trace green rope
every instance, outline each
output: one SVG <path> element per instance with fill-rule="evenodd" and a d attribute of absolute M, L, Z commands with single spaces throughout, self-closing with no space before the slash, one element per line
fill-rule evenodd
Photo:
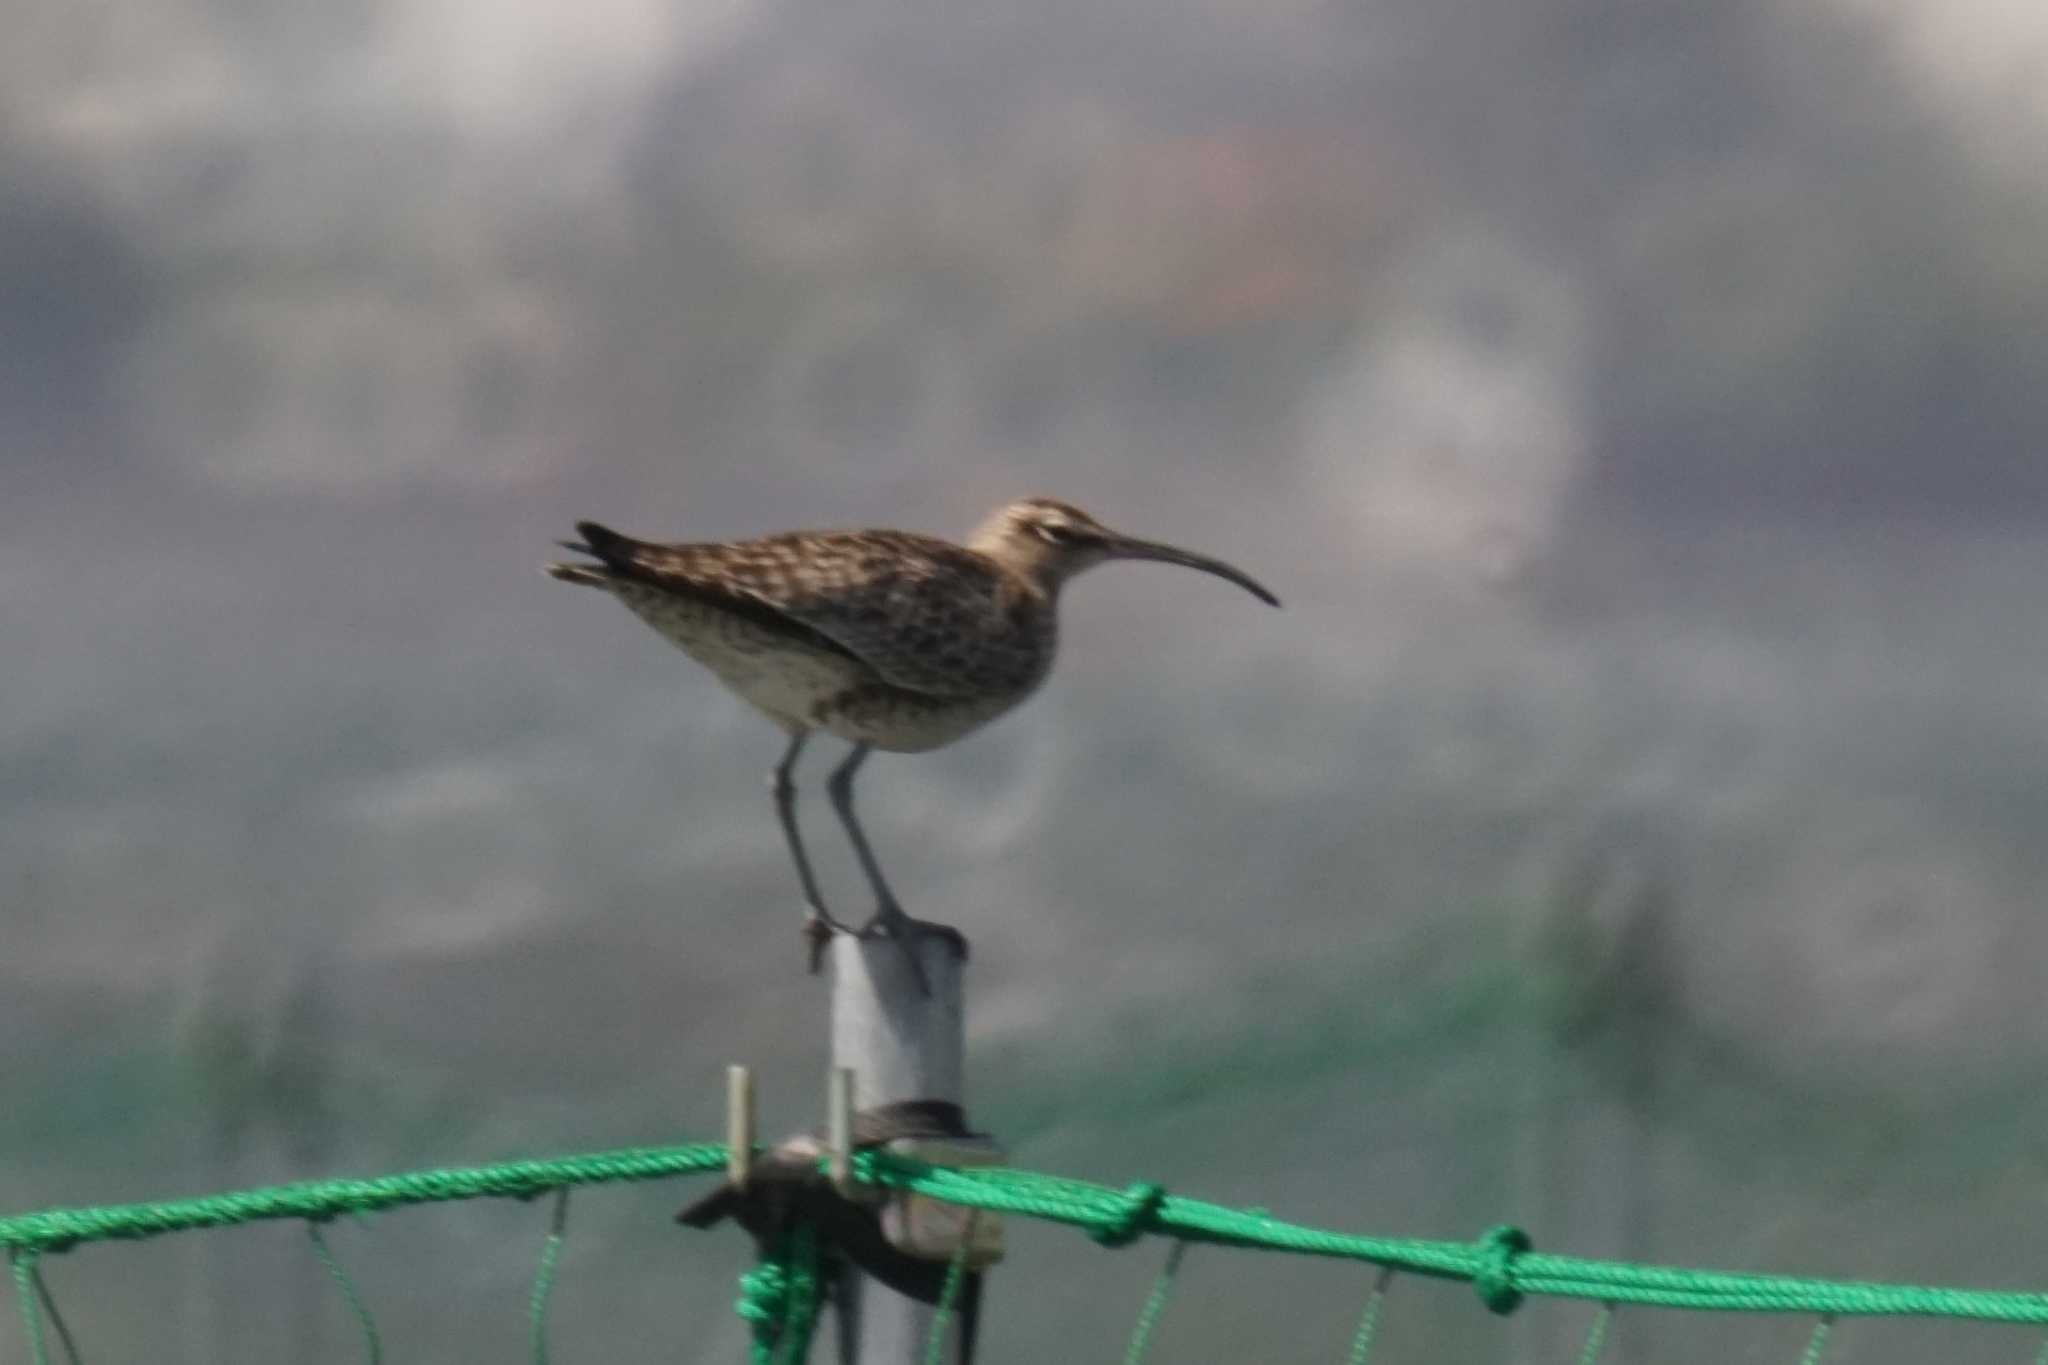
<path fill-rule="evenodd" d="M 1476 1244 L 1347 1235 L 1177 1196 L 1152 1197 L 1149 1188 L 1119 1191 L 1091 1183 L 1006 1168 L 949 1169 L 878 1150 L 855 1154 L 856 1175 L 884 1187 L 912 1189 L 946 1202 L 1113 1232 L 1135 1223 L 1144 1231 L 1193 1241 L 1367 1261 L 1404 1272 L 1473 1283 L 1490 1294 L 1489 1308 L 1528 1295 L 1695 1310 L 1847 1315 L 1930 1316 L 2010 1323 L 2048 1324 L 2048 1294 L 1973 1290 L 1748 1274 L 1593 1260 L 1525 1250 L 1526 1239 L 1511 1229 L 1496 1229 Z"/>
<path fill-rule="evenodd" d="M 1595 1365 L 1604 1349 L 1614 1311 L 1613 1304 L 1603 1304 L 1595 1316 L 1591 1325 L 1579 1359 L 1579 1365 Z"/>
<path fill-rule="evenodd" d="M 29 1346 L 29 1354 L 32 1365 L 49 1365 L 41 1317 L 34 1288 L 37 1254 L 34 1250 L 9 1249 L 9 1259 L 18 1310 Z"/>
<path fill-rule="evenodd" d="M 1817 1365 L 1822 1355 L 1833 1325 L 1833 1315 L 1824 1315 L 1814 1328 L 1801 1359 L 1801 1365 Z"/>
<path fill-rule="evenodd" d="M 529 1296 L 530 1341 L 534 1365 L 549 1365 L 546 1338 L 546 1316 L 566 1231 L 566 1222 L 570 1189 L 564 1185 L 556 1193 L 550 1225 Z"/>
<path fill-rule="evenodd" d="M 775 1357 L 776 1365 L 798 1365 L 807 1359 L 821 1300 L 821 1251 L 815 1229 L 807 1224 L 799 1224 L 792 1232 L 790 1290 L 787 1309 Z"/>
<path fill-rule="evenodd" d="M 741 1276 L 741 1295 L 735 1309 L 752 1327 L 751 1365 L 786 1365 L 806 1359 L 817 1316 L 820 1294 L 820 1248 L 814 1226 L 800 1221 L 763 1250 L 755 1267 Z"/>
<path fill-rule="evenodd" d="M 1395 1271 L 1472 1283 L 1489 1308 L 1506 1313 L 1528 1295 L 1694 1310 L 1806 1314 L 1830 1319 L 1850 1315 L 1927 1316 L 2019 1324 L 2048 1324 L 2048 1294 L 1976 1290 L 1749 1274 L 1594 1260 L 1537 1252 L 1517 1229 L 1499 1227 L 1473 1243 L 1359 1236 L 1281 1221 L 1262 1212 L 1237 1210 L 1138 1185 L 1124 1190 L 1010 1168 L 950 1169 L 877 1149 L 854 1154 L 856 1178 L 884 1188 L 909 1189 L 961 1207 L 1028 1216 L 1078 1227 L 1112 1246 L 1148 1234 L 1186 1241 L 1364 1261 Z M 348 1212 L 481 1197 L 530 1197 L 568 1186 L 657 1179 L 723 1169 L 723 1145 L 698 1144 L 409 1173 L 364 1180 L 317 1181 L 170 1202 L 48 1210 L 0 1219 L 0 1246 L 9 1250 L 19 1307 L 37 1365 L 43 1365 L 42 1324 L 35 1309 L 34 1258 L 81 1244 L 282 1218 L 318 1221 Z M 817 1289 L 815 1244 L 801 1294 L 815 1316 Z"/>
<path fill-rule="evenodd" d="M 1391 1268 L 1383 1268 L 1377 1278 L 1364 1310 L 1347 1359 L 1347 1365 L 1368 1365 L 1376 1335 L 1378 1321 L 1384 1299 L 1395 1273 Z"/>
<path fill-rule="evenodd" d="M 367 1179 L 322 1180 L 167 1202 L 42 1211 L 0 1219 L 0 1247 L 60 1252 L 79 1244 L 106 1240 L 146 1238 L 168 1233 L 272 1219 L 324 1220 L 346 1213 L 484 1197 L 531 1198 L 562 1186 L 659 1179 L 723 1169 L 726 1149 L 718 1143 L 678 1147 L 632 1148 L 554 1159 L 507 1162 L 495 1165 L 422 1171 Z"/>
<path fill-rule="evenodd" d="M 925 1365 L 943 1365 L 946 1333 L 964 1280 L 966 1265 L 979 1215 L 978 1211 L 969 1211 L 962 1228 L 959 1243 L 949 1263 L 947 1274 L 942 1284 L 927 1337 L 924 1358 Z"/>
<path fill-rule="evenodd" d="M 380 1365 L 382 1356 L 380 1336 L 371 1315 L 348 1274 L 327 1244 L 320 1222 L 307 1221 L 306 1230 L 315 1254 L 335 1283 L 358 1323 L 362 1334 L 366 1359 L 370 1365 Z"/>
<path fill-rule="evenodd" d="M 1142 1365 L 1157 1323 L 1161 1316 L 1174 1281 L 1189 1245 L 1184 1239 L 1174 1243 L 1143 1305 L 1125 1354 L 1124 1365 Z"/>

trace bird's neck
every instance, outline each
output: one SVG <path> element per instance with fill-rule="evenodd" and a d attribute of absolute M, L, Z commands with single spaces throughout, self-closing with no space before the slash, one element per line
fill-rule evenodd
<path fill-rule="evenodd" d="M 990 537 L 986 541 L 977 536 L 967 546 L 994 563 L 1004 575 L 1034 596 L 1041 598 L 1049 605 L 1057 602 L 1060 590 L 1068 576 L 1052 548 L 1033 541 Z"/>

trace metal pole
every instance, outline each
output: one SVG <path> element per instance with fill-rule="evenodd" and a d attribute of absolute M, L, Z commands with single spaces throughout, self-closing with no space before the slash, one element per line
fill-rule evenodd
<path fill-rule="evenodd" d="M 901 946 L 894 942 L 835 935 L 830 945 L 833 973 L 831 1065 L 854 1071 L 856 1110 L 896 1101 L 928 1099 L 964 1104 L 962 979 L 964 963 L 956 943 L 941 935 L 922 934 L 914 942 L 931 990 L 928 997 L 920 988 Z M 935 1309 L 895 1293 L 882 1283 L 855 1272 L 849 1298 L 855 1348 L 851 1359 L 863 1365 L 921 1365 Z M 946 1360 L 958 1360 L 957 1316 Z"/>

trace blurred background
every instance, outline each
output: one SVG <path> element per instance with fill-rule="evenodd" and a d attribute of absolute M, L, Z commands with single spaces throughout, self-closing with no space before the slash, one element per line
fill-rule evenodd
<path fill-rule="evenodd" d="M 812 1122 L 825 1058 L 825 982 L 802 974 L 796 889 L 762 784 L 779 735 L 623 611 L 538 572 L 578 516 L 656 538 L 715 539 L 804 526 L 887 525 L 958 535 L 1005 497 L 1038 492 L 1242 564 L 1287 599 L 1279 613 L 1200 576 L 1120 565 L 1068 592 L 1062 662 L 1041 697 L 967 743 L 867 769 L 866 818 L 906 903 L 972 937 L 970 1106 L 1026 1166 L 1169 1189 L 1361 1231 L 1462 1239 L 1511 1218 L 1548 1250 L 1743 1268 L 2035 1289 L 2048 1282 L 2048 931 L 2036 903 L 2048 866 L 2048 8 L 1990 0 L 1355 0 L 833 0 L 4 1 L 0 129 L 0 1209 L 146 1198 L 262 1182 L 715 1135 L 726 1061 L 757 1067 L 772 1129 Z M 355 1360 L 353 1320 L 291 1225 L 80 1251 L 47 1267 L 92 1360 Z M 580 1194 L 551 1319 L 562 1358 L 737 1360 L 743 1239 L 673 1229 L 683 1185 Z M 390 1214 L 332 1231 L 398 1357 L 451 1363 L 519 1352 L 546 1207 L 477 1203 Z M 1161 1360 L 1337 1359 L 1371 1283 L 1363 1269 L 1198 1249 L 1160 1331 Z M 1102 1252 L 1075 1234 L 1028 1224 L 992 1289 L 984 1361 L 1115 1355 L 1162 1249 Z M 1495 1320 L 1464 1289 L 1400 1281 L 1381 1324 L 1389 1361 L 1569 1359 L 1591 1311 L 1541 1302 Z M 1608 1360 L 1790 1360 L 1809 1323 L 1623 1312 Z M 1858 1361 L 2031 1359 L 2026 1331 L 1852 1321 L 1832 1348 Z M 857 874 L 818 797 L 823 752 L 804 771 L 827 895 L 864 914 Z"/>

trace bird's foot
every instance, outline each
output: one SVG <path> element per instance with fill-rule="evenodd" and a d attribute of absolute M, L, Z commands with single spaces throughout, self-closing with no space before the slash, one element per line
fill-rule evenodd
<path fill-rule="evenodd" d="M 928 936 L 946 940 L 963 963 L 968 955 L 967 940 L 954 926 L 914 919 L 894 903 L 885 903 L 858 932 L 861 939 L 887 939 L 896 943 L 904 953 L 923 996 L 929 999 L 932 993 L 927 973 L 918 950 L 920 941 Z"/>
<path fill-rule="evenodd" d="M 963 961 L 968 957 L 968 942 L 955 926 L 913 918 L 896 906 L 888 906 L 878 911 L 859 931 L 859 937 L 871 939 L 894 938 L 909 942 L 926 937 L 936 937 L 946 940 Z"/>
<path fill-rule="evenodd" d="M 816 975 L 821 971 L 825 951 L 835 933 L 854 934 L 854 929 L 819 906 L 810 906 L 800 932 L 808 945 L 809 974 Z"/>

